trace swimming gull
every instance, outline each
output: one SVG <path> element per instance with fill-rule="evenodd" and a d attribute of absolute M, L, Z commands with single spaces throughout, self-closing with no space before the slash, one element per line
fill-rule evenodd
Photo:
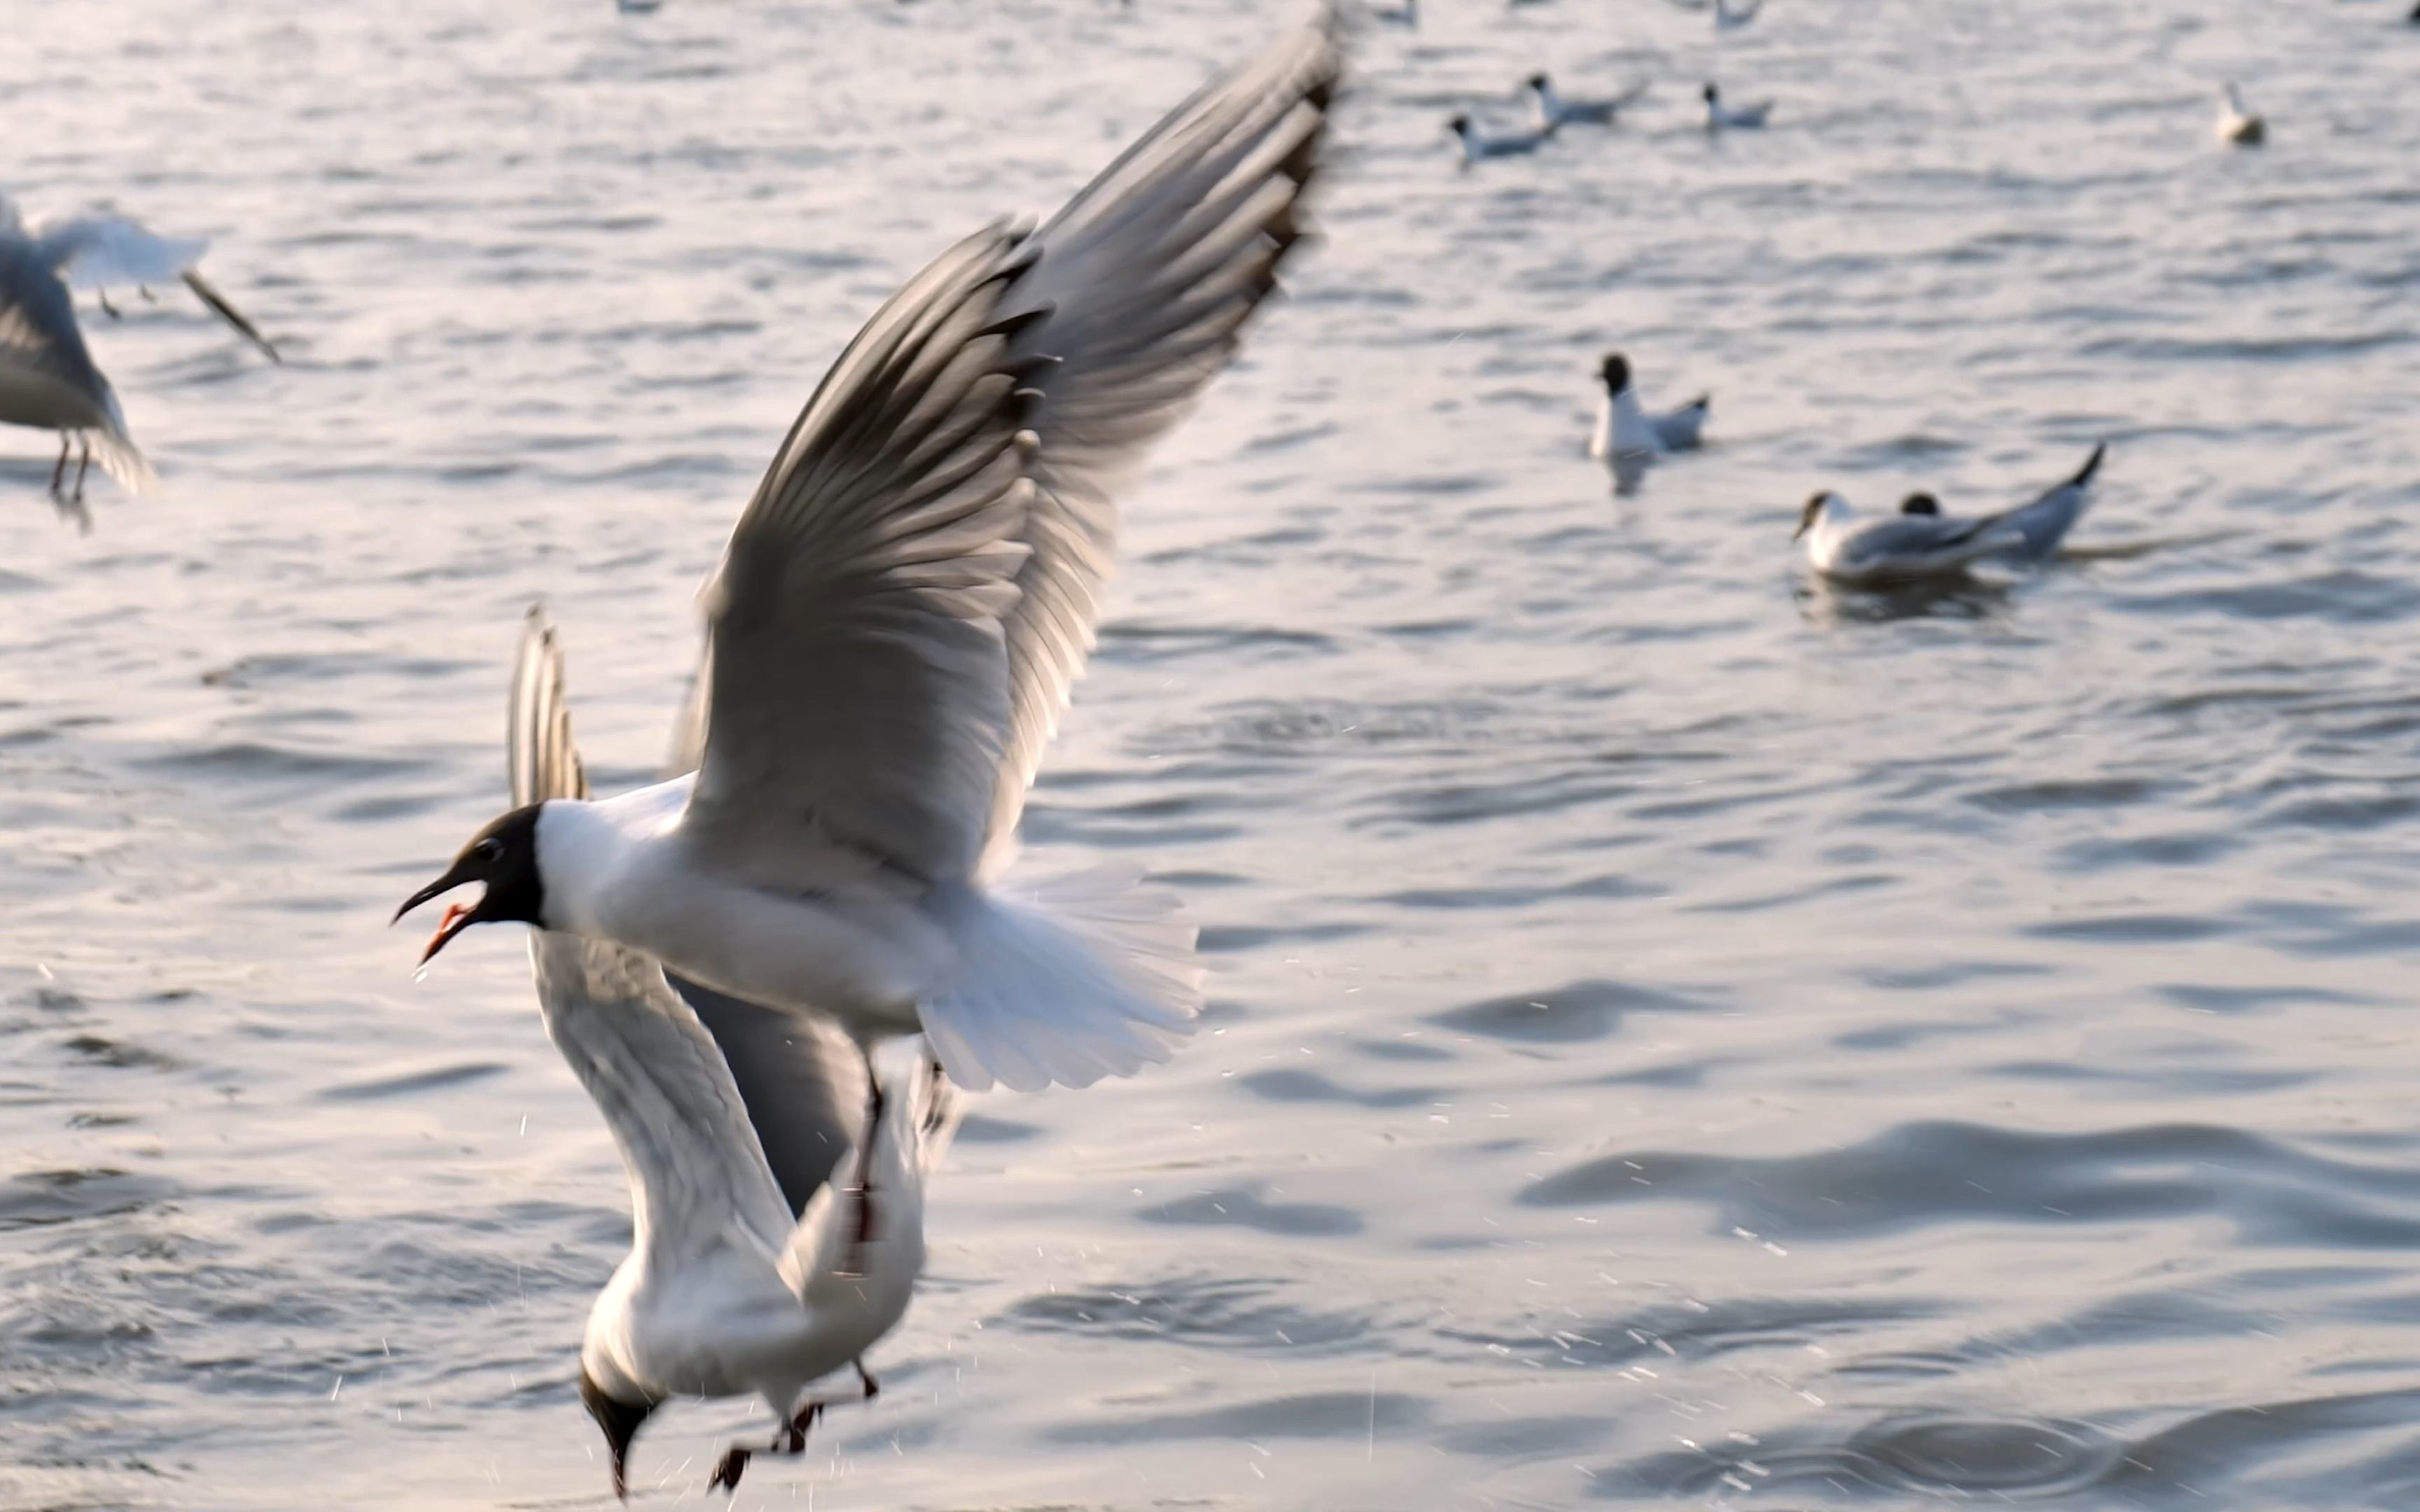
<path fill-rule="evenodd" d="M 1767 125 L 1774 102 L 1769 100 L 1744 106 L 1733 107 L 1723 104 L 1717 85 L 1709 81 L 1703 87 L 1702 96 L 1707 107 L 1707 126 L 1709 131 L 1761 129 Z"/>
<path fill-rule="evenodd" d="M 1621 112 L 1644 96 L 1649 86 L 1644 81 L 1616 98 L 1576 100 L 1559 94 L 1549 75 L 1542 71 L 1532 75 L 1525 82 L 1534 102 L 1540 126 L 1549 131 L 1568 123 L 1614 125 Z"/>
<path fill-rule="evenodd" d="M 1621 352 L 1607 352 L 1602 360 L 1599 376 L 1604 392 L 1600 398 L 1597 420 L 1589 443 L 1589 456 L 1607 460 L 1649 456 L 1699 448 L 1711 404 L 1711 394 L 1701 394 L 1676 409 L 1652 414 L 1643 409 L 1633 385 L 1631 366 Z"/>
<path fill-rule="evenodd" d="M 2046 489 L 2027 503 L 1980 517 L 1977 523 L 2006 526 L 2017 532 L 2020 539 L 1992 554 L 1993 559 L 2037 564 L 2050 558 L 2089 505 L 2091 486 L 2106 453 L 2106 444 L 2097 445 L 2075 473 Z M 1929 492 L 1916 492 L 1902 500 L 1901 515 L 1947 518 L 1936 496 Z"/>

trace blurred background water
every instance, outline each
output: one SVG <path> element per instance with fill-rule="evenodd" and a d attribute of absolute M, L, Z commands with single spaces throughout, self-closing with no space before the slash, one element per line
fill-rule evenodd
<path fill-rule="evenodd" d="M 752 1471 L 743 1507 L 1892 1507 L 2001 1498 L 2094 1507 L 2410 1507 L 2420 1495 L 2420 1142 L 2404 985 L 2420 934 L 2420 35 L 2374 0 L 1778 0 L 1741 33 L 1655 0 L 1435 0 L 1423 30 L 1366 38 L 1313 255 L 1232 374 L 1135 491 L 1112 619 L 1029 814 L 1028 867 L 1144 860 L 1190 896 L 1216 971 L 1209 1033 L 1169 1069 L 1079 1094 L 986 1097 L 936 1187 L 930 1284 L 877 1359 L 881 1401 L 830 1416 L 805 1462 Z M 75 536 L 39 501 L 53 451 L 31 431 L 0 439 L 0 1505 L 54 1508 L 598 1506 L 611 1494 L 572 1385 L 584 1311 L 628 1241 L 626 1192 L 598 1119 L 540 1034 L 516 931 L 479 932 L 418 986 L 386 912 L 501 801 L 503 687 L 524 605 L 543 595 L 564 626 L 582 743 L 609 790 L 653 772 L 695 647 L 691 596 L 787 421 L 860 319 L 926 256 L 995 214 L 1045 212 L 1186 90 L 1296 13 L 1279 0 L 676 0 L 650 18 L 595 3 L 194 6 L 90 0 L 29 12 L 0 64 L 9 187 L 36 212 L 111 200 L 165 231 L 216 236 L 209 272 L 288 352 L 272 369 L 178 297 L 87 324 L 165 486 Z M 1872 506 L 1931 486 L 1956 510 L 2015 502 L 2107 438 L 2112 458 L 2075 546 L 2117 550 L 2027 579 L 1909 599 L 1811 587 L 1788 541 L 1799 501 L 1822 485 Z M 1620 500 L 1582 456 L 1596 355 L 1621 345 L 1653 404 L 1714 391 L 1713 444 Z M 1544 66 L 1579 96 L 1655 81 L 1626 126 L 1464 172 L 1440 124 Z M 635 1457 L 643 1502 L 690 1499 L 750 1407 L 662 1413 Z M 2236 77 L 2273 123 L 2264 152 L 2214 145 L 2215 85 Z M 1709 141 L 1695 94 L 1778 98 L 1774 131 Z"/>

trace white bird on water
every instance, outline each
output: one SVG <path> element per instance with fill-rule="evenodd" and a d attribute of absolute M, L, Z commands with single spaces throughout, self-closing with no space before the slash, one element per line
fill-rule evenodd
<path fill-rule="evenodd" d="M 1560 95 L 1548 74 L 1542 71 L 1532 75 L 1525 82 L 1535 104 L 1538 122 L 1543 131 L 1548 133 L 1567 123 L 1614 125 L 1621 112 L 1644 96 L 1649 85 L 1640 83 L 1618 97 L 1596 100 L 1574 100 Z"/>
<path fill-rule="evenodd" d="M 2259 146 L 2265 144 L 2266 131 L 2265 119 L 2246 107 L 2236 84 L 2229 82 L 2223 85 L 2221 90 L 2222 107 L 2215 132 L 2222 141 L 2237 146 Z"/>
<path fill-rule="evenodd" d="M 1487 159 L 1526 154 L 1535 151 L 1556 133 L 1552 123 L 1537 128 L 1493 131 L 1480 126 L 1467 113 L 1458 113 L 1445 124 L 1460 145 L 1466 166 Z"/>
<path fill-rule="evenodd" d="M 655 960 L 608 942 L 538 929 L 530 935 L 531 965 L 546 1029 L 602 1115 L 624 1160 L 632 1194 L 633 1247 L 594 1304 L 582 1341 L 580 1396 L 607 1439 L 615 1494 L 626 1495 L 628 1445 L 647 1416 L 673 1396 L 762 1397 L 780 1427 L 767 1452 L 735 1445 L 717 1467 L 709 1489 L 735 1487 L 753 1453 L 799 1453 L 823 1401 L 800 1402 L 812 1382 L 854 1365 L 863 1399 L 877 1391 L 861 1357 L 902 1319 L 923 1262 L 923 1182 L 954 1134 L 960 1101 L 936 1072 L 892 1079 L 861 1163 L 871 1170 L 873 1233 L 855 1235 L 834 1187 L 869 1086 L 857 1051 L 836 1029 L 667 979 Z M 527 619 L 507 707 L 508 776 L 515 803 L 584 799 L 589 792 L 570 728 L 561 651 L 541 609 Z"/>
<path fill-rule="evenodd" d="M 2051 558 L 2090 504 L 2091 486 L 2107 450 L 2105 443 L 2096 446 L 2080 469 L 2071 476 L 2048 488 L 2027 503 L 1983 517 L 1983 523 L 2007 526 L 2018 532 L 2022 541 L 1994 554 L 1994 559 L 2036 564 Z M 1945 517 L 1937 498 L 1928 491 L 1909 495 L 1902 502 L 1901 515 Z"/>
<path fill-rule="evenodd" d="M 1368 18 L 1382 24 L 1398 25 L 1417 30 L 1419 20 L 1419 0 L 1400 0 L 1399 4 L 1388 6 L 1372 5 L 1364 11 Z"/>
<path fill-rule="evenodd" d="M 1610 461 L 1655 456 L 1670 452 L 1695 449 L 1700 444 L 1703 426 L 1710 412 L 1711 395 L 1703 394 L 1672 410 L 1653 414 L 1644 410 L 1633 384 L 1630 365 L 1622 353 L 1609 352 L 1603 358 L 1599 377 L 1604 389 L 1588 451 L 1590 457 Z"/>
<path fill-rule="evenodd" d="M 695 774 L 600 802 L 559 798 L 520 806 L 490 823 L 399 914 L 474 881 L 485 888 L 473 906 L 449 905 L 423 962 L 473 923 L 515 920 L 631 947 L 690 980 L 755 1003 L 837 1019 L 861 1046 L 921 1028 L 953 1080 L 968 1088 L 1078 1086 L 1164 1059 L 1193 1027 L 1202 974 L 1171 899 L 1100 874 L 1022 887 L 1007 877 L 1027 789 L 1091 644 L 1117 532 L 1113 490 L 1224 365 L 1302 230 L 1298 199 L 1317 162 L 1341 57 L 1326 25 L 1305 30 L 1197 92 L 1031 236 L 1001 224 L 966 239 L 908 282 L 853 340 L 808 402 L 740 519 L 705 602 L 710 635 L 702 761 Z"/>
<path fill-rule="evenodd" d="M 1707 108 L 1707 127 L 1709 131 L 1763 129 L 1766 125 L 1775 103 L 1769 100 L 1744 106 L 1733 107 L 1723 104 L 1717 85 L 1708 81 L 1701 92 Z"/>
<path fill-rule="evenodd" d="M 1674 0 L 1683 9 L 1702 10 L 1711 8 L 1715 28 L 1718 32 L 1742 28 L 1753 22 L 1761 11 L 1764 0 L 1755 0 L 1734 8 L 1729 0 Z"/>
<path fill-rule="evenodd" d="M 1809 563 L 1824 576 L 1846 583 L 1867 585 L 1952 576 L 1986 560 L 2037 562 L 2048 558 L 2086 508 L 2090 486 L 2106 450 L 2098 446 L 2078 472 L 2023 507 L 1966 519 L 1942 515 L 1931 496 L 1919 493 L 1903 501 L 1900 514 L 1870 518 L 1859 517 L 1840 495 L 1827 490 L 1813 495 L 1803 509 L 1796 535 L 1805 539 Z"/>

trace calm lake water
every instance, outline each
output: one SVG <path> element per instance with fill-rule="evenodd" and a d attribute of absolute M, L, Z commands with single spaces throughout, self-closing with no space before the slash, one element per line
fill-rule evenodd
<path fill-rule="evenodd" d="M 1215 970 L 1209 1034 L 1166 1070 L 1078 1094 L 986 1096 L 935 1187 L 930 1284 L 876 1361 L 885 1396 L 829 1418 L 806 1460 L 751 1471 L 743 1508 L 1904 1507 L 2005 1498 L 2086 1508 L 2411 1508 L 2420 1496 L 2420 1028 L 2408 1011 L 2420 916 L 2420 36 L 2386 0 L 1778 0 L 1741 33 L 1656 0 L 1434 0 L 1425 29 L 1366 38 L 1314 256 L 1140 488 L 1105 642 L 1029 813 L 1029 867 L 1144 860 L 1189 895 Z M 51 517 L 44 437 L 0 438 L 0 1506 L 54 1508 L 576 1507 L 611 1504 L 597 1442 L 571 1390 L 583 1316 L 628 1241 L 627 1193 L 600 1121 L 540 1033 L 517 932 L 480 931 L 417 986 L 391 907 L 503 801 L 503 692 L 523 608 L 543 595 L 562 625 L 591 771 L 610 789 L 652 773 L 696 647 L 691 595 L 794 410 L 861 317 L 925 257 L 995 214 L 1045 212 L 1187 88 L 1296 13 L 1275 0 L 675 0 L 651 18 L 596 3 L 205 6 L 93 0 L 38 8 L 0 60 L 9 186 L 37 212 L 103 201 L 216 241 L 209 272 L 289 353 L 272 369 L 177 293 L 89 331 L 164 484 L 151 501 L 98 493 L 88 539 Z M 1815 486 L 1877 505 L 1923 486 L 1965 510 L 2021 499 L 2111 441 L 2084 562 L 1944 595 L 1878 598 L 1809 585 L 1788 533 Z M 1651 403 L 1714 391 L 1713 444 L 1619 499 L 1582 455 L 1597 354 L 1627 349 Z M 1655 82 L 1626 126 L 1463 172 L 1440 126 L 1544 65 L 1575 96 Z M 663 1413 L 633 1462 L 643 1504 L 701 1503 L 712 1453 L 757 1417 L 738 1402 Z M 2215 85 L 2233 76 L 2273 121 L 2265 152 L 2217 147 Z M 1696 92 L 1777 98 L 1774 131 L 1709 142 Z"/>

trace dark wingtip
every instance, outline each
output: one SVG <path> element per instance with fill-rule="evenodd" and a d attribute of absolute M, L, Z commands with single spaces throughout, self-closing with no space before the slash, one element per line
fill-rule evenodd
<path fill-rule="evenodd" d="M 2081 486 L 2088 484 L 2093 478 L 2102 462 L 2106 450 L 2106 441 L 2097 444 L 2085 463 L 2070 481 L 2070 486 Z"/>
<path fill-rule="evenodd" d="M 1701 409 L 1711 411 L 1711 392 L 1701 393 L 1682 407 L 1683 410 L 1691 409 Z"/>

